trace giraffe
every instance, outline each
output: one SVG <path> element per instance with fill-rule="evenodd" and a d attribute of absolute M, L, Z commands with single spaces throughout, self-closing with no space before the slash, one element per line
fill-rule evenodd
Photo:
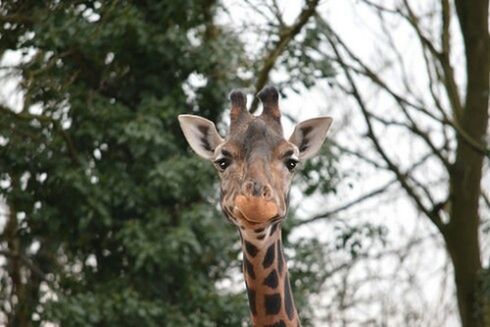
<path fill-rule="evenodd" d="M 269 85 L 256 95 L 264 106 L 261 116 L 254 116 L 246 109 L 246 95 L 237 89 L 230 93 L 231 106 L 229 135 L 224 139 L 219 134 L 214 123 L 202 117 L 193 115 L 179 115 L 179 120 L 183 133 L 189 144 L 196 154 L 214 163 L 220 178 L 220 204 L 226 218 L 238 228 L 242 245 L 243 259 L 243 272 L 249 303 L 249 308 L 253 326 L 265 327 L 300 326 L 300 320 L 294 303 L 286 264 L 283 252 L 280 225 L 286 215 L 289 199 L 289 192 L 292 179 L 299 164 L 315 155 L 321 147 L 332 121 L 331 117 L 319 117 L 298 123 L 288 141 L 284 138 L 278 101 L 279 97 L 277 89 Z"/>

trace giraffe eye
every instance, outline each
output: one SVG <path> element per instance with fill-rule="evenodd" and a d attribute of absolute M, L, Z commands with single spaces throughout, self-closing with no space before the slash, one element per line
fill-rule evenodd
<path fill-rule="evenodd" d="M 287 168 L 289 171 L 293 171 L 297 165 L 298 164 L 298 160 L 291 158 L 290 158 L 286 160 L 285 164 Z"/>
<path fill-rule="evenodd" d="M 227 158 L 222 158 L 215 161 L 216 166 L 222 171 L 223 171 L 231 164 L 231 160 Z"/>

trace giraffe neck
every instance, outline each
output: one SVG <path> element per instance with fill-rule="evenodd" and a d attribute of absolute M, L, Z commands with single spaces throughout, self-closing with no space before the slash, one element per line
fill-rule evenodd
<path fill-rule="evenodd" d="M 295 327 L 300 326 L 299 318 L 295 307 L 290 285 L 287 266 L 283 252 L 281 237 L 281 231 L 279 223 L 277 223 L 265 229 L 247 230 L 240 230 L 242 240 L 243 262 L 243 269 L 249 302 L 252 321 L 254 326 L 267 327 Z"/>

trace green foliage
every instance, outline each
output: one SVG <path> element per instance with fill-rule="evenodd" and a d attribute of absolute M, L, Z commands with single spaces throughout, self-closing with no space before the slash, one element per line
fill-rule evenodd
<path fill-rule="evenodd" d="M 212 24 L 217 3 L 210 1 L 160 2 L 84 1 L 11 2 L 3 6 L 4 13 L 27 18 L 23 24 L 3 24 L 1 50 L 24 50 L 28 54 L 20 68 L 25 101 L 23 111 L 17 114 L 1 114 L 1 138 L 7 143 L 0 148 L 0 169 L 4 183 L 1 193 L 12 212 L 22 213 L 20 234 L 3 236 L 19 239 L 24 253 L 33 245 L 39 248 L 29 256 L 52 281 L 55 288 L 46 293 L 50 299 L 39 308 L 34 300 L 25 315 L 37 312 L 40 321 L 54 321 L 66 326 L 162 326 L 238 326 L 248 316 L 244 294 L 229 293 L 216 289 L 216 282 L 226 278 L 237 264 L 236 234 L 209 202 L 209 194 L 215 194 L 215 175 L 210 166 L 189 153 L 176 120 L 178 114 L 194 110 L 211 119 L 219 118 L 230 86 L 236 83 L 232 67 L 244 59 L 236 37 Z M 187 82 L 192 74 L 200 74 L 207 82 L 206 88 L 197 88 Z M 29 111 L 33 105 L 41 109 L 41 113 Z M 184 93 L 185 84 L 192 94 Z"/>
<path fill-rule="evenodd" d="M 336 192 L 335 186 L 339 183 L 339 174 L 336 167 L 338 156 L 334 155 L 329 147 L 324 146 L 316 157 L 305 162 L 299 174 L 298 182 L 303 193 L 307 196 L 314 194 L 316 192 L 326 194 L 333 192 Z"/>
<path fill-rule="evenodd" d="M 301 37 L 296 41 L 291 43 L 286 52 L 283 58 L 282 64 L 288 73 L 287 86 L 295 90 L 301 85 L 307 88 L 314 86 L 320 79 L 331 78 L 335 73 L 330 61 L 326 60 L 320 51 L 321 47 L 321 38 L 318 32 L 318 28 L 315 23 L 310 22 L 304 29 Z"/>
<path fill-rule="evenodd" d="M 310 318 L 314 313 L 314 307 L 309 304 L 308 300 L 311 295 L 319 293 L 325 279 L 329 277 L 328 272 L 329 266 L 327 261 L 326 248 L 324 244 L 313 238 L 301 238 L 294 243 L 294 254 L 289 258 L 290 262 L 289 272 L 291 277 L 292 288 L 296 306 L 302 319 L 302 326 L 313 326 L 315 325 Z"/>
<path fill-rule="evenodd" d="M 386 243 L 387 228 L 383 225 L 377 225 L 369 223 L 363 223 L 365 224 L 352 225 L 344 224 L 336 225 L 335 228 L 334 242 L 336 250 L 343 250 L 347 252 L 353 260 L 360 256 L 367 256 L 369 253 L 369 249 L 374 247 L 379 242 L 383 247 Z"/>
<path fill-rule="evenodd" d="M 230 89 L 250 83 L 236 78 L 238 69 L 252 67 L 237 36 L 226 27 L 213 24 L 219 2 L 190 0 L 176 2 L 162 1 L 27 1 L 3 1 L 0 15 L 12 20 L 0 26 L 0 58 L 11 50 L 21 56 L 21 62 L 12 72 L 19 79 L 24 103 L 15 112 L 0 105 L 0 197 L 10 211 L 0 242 L 15 254 L 19 254 L 33 265 L 22 267 L 27 282 L 14 278 L 20 270 L 18 257 L 8 259 L 6 274 L 0 274 L 0 304 L 12 325 L 37 325 L 50 321 L 66 326 L 241 326 L 249 319 L 245 292 L 219 288 L 219 283 L 239 271 L 237 233 L 216 208 L 216 176 L 211 166 L 190 152 L 175 118 L 180 113 L 195 113 L 219 122 Z M 305 326 L 310 325 L 308 299 L 326 277 L 323 245 L 313 239 L 303 239 L 285 246 L 296 249 L 291 271 L 296 298 Z M 291 85 L 299 82 L 306 86 L 332 73 L 329 64 L 315 60 L 313 50 L 319 44 L 313 26 L 308 26 L 305 34 L 289 46 L 281 64 L 289 70 Z M 336 182 L 335 161 L 326 148 L 324 155 L 305 165 L 301 185 L 306 195 L 332 191 Z M 291 230 L 286 225 L 285 240 Z"/>

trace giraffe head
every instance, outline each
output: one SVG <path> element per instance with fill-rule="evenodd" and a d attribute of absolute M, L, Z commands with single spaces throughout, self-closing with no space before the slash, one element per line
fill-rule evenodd
<path fill-rule="evenodd" d="M 224 140 L 218 133 L 214 123 L 202 117 L 191 115 L 180 115 L 179 120 L 184 134 L 192 149 L 200 156 L 214 163 L 220 177 L 221 185 L 221 206 L 227 218 L 233 223 L 243 229 L 257 229 L 266 228 L 286 216 L 290 186 L 296 168 L 299 164 L 315 155 L 321 147 L 332 121 L 330 117 L 320 117 L 304 121 L 296 126 L 288 140 L 284 138 L 280 119 L 281 115 L 278 103 L 278 91 L 272 87 L 267 87 L 257 94 L 263 105 L 263 113 L 259 116 L 252 115 L 246 108 L 246 95 L 239 91 L 233 91 L 230 95 L 231 104 L 230 131 Z"/>

